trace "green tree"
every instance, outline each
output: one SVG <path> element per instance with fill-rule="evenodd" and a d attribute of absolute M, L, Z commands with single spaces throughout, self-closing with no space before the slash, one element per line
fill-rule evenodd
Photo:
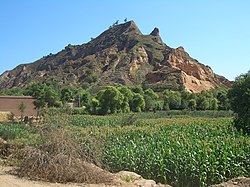
<path fill-rule="evenodd" d="M 34 104 L 38 109 L 44 107 L 46 105 L 45 96 L 46 85 L 41 83 L 32 83 L 28 85 L 25 92 L 25 95 L 29 95 L 34 97 L 36 99 L 34 103 Z"/>
<path fill-rule="evenodd" d="M 244 133 L 250 134 L 250 71 L 248 71 L 248 73 L 241 75 L 236 78 L 234 83 L 228 94 L 230 101 L 232 110 L 237 114 L 237 115 L 234 120 L 234 124 L 237 129 L 240 130 L 242 129 Z"/>
<path fill-rule="evenodd" d="M 215 98 L 211 98 L 209 101 L 209 109 L 212 110 L 218 110 L 218 100 Z"/>
<path fill-rule="evenodd" d="M 188 102 L 188 108 L 192 110 L 195 110 L 197 106 L 196 100 L 194 99 L 190 99 Z"/>
<path fill-rule="evenodd" d="M 57 90 L 54 90 L 56 89 L 52 86 L 48 86 L 46 87 L 45 88 L 44 98 L 46 103 L 47 103 L 48 107 L 60 107 L 61 105 L 58 94 Z"/>
<path fill-rule="evenodd" d="M 108 113 L 113 113 L 120 112 L 121 110 L 124 97 L 123 95 L 116 87 L 112 86 L 108 86 L 104 92 L 101 92 L 101 94 L 99 94 L 100 108 L 100 114 L 104 115 Z"/>
<path fill-rule="evenodd" d="M 131 90 L 135 93 L 143 94 L 143 90 L 141 86 L 137 85 L 135 86 L 130 87 Z"/>
<path fill-rule="evenodd" d="M 157 106 L 157 101 L 159 97 L 151 88 L 148 89 L 144 91 L 145 108 L 146 111 L 152 110 L 156 108 L 157 107 L 156 104 Z"/>
<path fill-rule="evenodd" d="M 197 109 L 202 110 L 208 110 L 210 105 L 209 104 L 209 100 L 205 97 L 200 97 L 199 99 L 198 97 L 197 105 Z"/>
<path fill-rule="evenodd" d="M 145 110 L 148 111 L 155 109 L 157 104 L 155 100 L 151 97 L 147 95 L 144 95 L 145 106 Z"/>
<path fill-rule="evenodd" d="M 120 85 L 116 88 L 123 94 L 124 98 L 122 102 L 121 108 L 122 110 L 122 112 L 130 112 L 130 110 L 131 106 L 134 93 L 127 87 L 122 85 Z"/>
<path fill-rule="evenodd" d="M 30 95 L 36 98 L 35 104 L 36 108 L 41 108 L 46 106 L 51 107 L 59 107 L 63 104 L 60 102 L 58 90 L 55 89 L 53 85 L 48 85 L 41 83 L 31 83 L 26 89 L 26 95 Z"/>
<path fill-rule="evenodd" d="M 221 110 L 229 110 L 230 108 L 230 102 L 228 96 L 228 91 L 224 90 L 223 91 L 219 91 L 217 95 L 218 105 L 218 109 Z"/>
<path fill-rule="evenodd" d="M 61 101 L 64 103 L 69 102 L 72 98 L 73 100 L 73 93 L 71 89 L 69 88 L 63 88 L 61 91 Z"/>
<path fill-rule="evenodd" d="M 189 93 L 187 91 L 183 90 L 181 92 L 180 90 L 181 98 L 181 102 L 180 109 L 182 110 L 188 108 L 188 101 L 189 103 L 188 98 Z"/>
<path fill-rule="evenodd" d="M 166 109 L 170 108 L 168 109 L 174 110 L 179 109 L 181 105 L 181 94 L 177 91 L 171 91 L 167 90 L 163 92 L 164 98 L 164 108 Z"/>
<path fill-rule="evenodd" d="M 132 102 L 132 111 L 136 112 L 140 112 L 144 110 L 145 108 L 145 101 L 142 95 L 138 94 L 137 92 L 136 94 L 134 94 Z"/>
<path fill-rule="evenodd" d="M 74 94 L 74 98 L 77 102 L 78 100 L 78 105 L 79 107 L 84 106 L 88 109 L 89 109 L 91 100 L 91 96 L 90 94 L 87 90 L 80 88 L 81 89 L 77 89 L 75 90 L 73 96 Z"/>
<path fill-rule="evenodd" d="M 94 98 L 92 98 L 90 102 L 90 113 L 93 114 L 98 114 L 100 103 L 98 99 Z"/>
<path fill-rule="evenodd" d="M 9 88 L 1 89 L 0 91 L 0 95 L 8 95 L 17 96 L 21 96 L 25 94 L 25 89 L 23 88 L 13 87 L 15 88 Z"/>

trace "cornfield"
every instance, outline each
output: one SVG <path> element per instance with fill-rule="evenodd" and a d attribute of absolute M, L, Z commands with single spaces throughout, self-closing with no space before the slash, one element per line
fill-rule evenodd
<path fill-rule="evenodd" d="M 46 128 L 54 127 L 66 131 L 74 137 L 78 143 L 88 148 L 90 157 L 95 158 L 98 163 L 111 171 L 116 172 L 122 170 L 133 171 L 148 179 L 152 179 L 158 182 L 169 184 L 173 186 L 207 186 L 240 176 L 250 177 L 250 137 L 236 131 L 232 124 L 232 118 L 210 117 L 193 117 L 189 115 L 179 115 L 173 116 L 163 113 L 140 113 L 136 114 L 119 114 L 104 116 L 76 115 L 59 115 L 51 116 L 42 126 L 34 127 L 25 127 L 18 124 L 10 124 L 8 123 L 0 125 L 0 136 L 6 140 L 14 143 L 35 146 L 40 145 L 44 143 L 39 134 L 41 127 Z"/>
<path fill-rule="evenodd" d="M 108 136 L 104 152 L 104 163 L 113 171 L 127 170 L 136 172 L 147 178 L 155 180 L 158 182 L 170 184 L 174 186 L 205 186 L 221 182 L 227 179 L 239 176 L 250 176 L 250 137 L 245 137 L 240 133 L 235 131 L 231 124 L 230 120 L 221 118 L 220 119 L 202 122 L 193 121 L 193 123 L 188 125 L 182 124 L 161 125 L 154 131 L 146 125 L 144 130 L 138 130 L 134 129 L 124 132 L 114 132 Z"/>

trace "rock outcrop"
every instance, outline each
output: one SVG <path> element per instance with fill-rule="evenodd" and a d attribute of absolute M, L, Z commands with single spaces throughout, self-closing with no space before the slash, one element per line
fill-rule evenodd
<path fill-rule="evenodd" d="M 179 89 L 183 87 L 190 92 L 198 92 L 219 87 L 229 88 L 232 83 L 225 78 L 214 73 L 210 67 L 202 64 L 193 58 L 185 51 L 183 47 L 179 47 L 175 49 L 168 46 L 161 40 L 159 28 L 155 28 L 149 35 L 143 35 L 139 29 L 132 20 L 123 24 L 117 25 L 107 30 L 86 44 L 78 45 L 68 45 L 61 51 L 56 54 L 50 54 L 32 63 L 19 65 L 11 71 L 7 71 L 0 76 L 0 88 L 4 88 L 23 87 L 31 82 L 55 82 L 59 85 L 83 86 L 92 87 L 115 84 L 118 83 L 126 85 L 141 84 L 153 84 L 164 89 Z"/>

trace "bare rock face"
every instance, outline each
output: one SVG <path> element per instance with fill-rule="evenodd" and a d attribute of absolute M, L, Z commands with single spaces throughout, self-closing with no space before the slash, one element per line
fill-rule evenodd
<path fill-rule="evenodd" d="M 226 87 L 230 87 L 231 83 L 231 82 L 225 79 L 225 83 L 222 83 L 219 78 L 212 70 L 209 66 L 206 66 L 200 63 L 196 60 L 190 57 L 185 51 L 183 47 L 178 47 L 177 49 L 173 49 L 170 53 L 168 57 L 167 61 L 171 67 L 178 69 L 181 71 L 182 84 L 183 84 L 187 91 L 194 92 L 200 92 L 203 90 L 207 90 L 220 87 L 224 85 L 226 82 Z"/>
<path fill-rule="evenodd" d="M 79 45 L 68 45 L 61 51 L 56 54 L 50 54 L 32 63 L 20 65 L 15 68 L 0 75 L 0 89 L 18 87 L 23 87 L 32 82 L 55 82 L 59 85 L 80 86 L 86 84 L 93 87 L 97 86 L 110 85 L 118 83 L 126 85 L 141 84 L 153 84 L 162 85 L 166 89 L 179 89 L 183 87 L 190 92 L 202 92 L 200 91 L 220 87 L 228 88 L 233 84 L 222 76 L 216 75 L 209 66 L 204 65 L 189 56 L 189 55 L 182 46 L 175 49 L 168 46 L 161 40 L 159 29 L 155 27 L 150 35 L 143 35 L 133 20 L 123 24 L 117 25 L 105 31 L 97 37 L 85 44 Z"/>

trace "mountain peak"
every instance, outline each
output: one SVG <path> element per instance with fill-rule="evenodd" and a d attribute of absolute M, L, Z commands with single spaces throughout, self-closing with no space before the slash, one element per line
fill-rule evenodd
<path fill-rule="evenodd" d="M 127 32 L 132 32 L 133 34 L 137 34 L 141 35 L 142 34 L 135 22 L 132 20 L 127 22 L 126 22 L 122 24 L 120 24 L 116 26 L 117 28 L 122 30 L 123 31 L 129 33 Z"/>
<path fill-rule="evenodd" d="M 155 38 L 153 40 L 158 43 L 161 44 L 163 44 L 163 42 L 160 36 L 160 32 L 158 28 L 155 27 L 151 33 L 149 34 Z"/>
<path fill-rule="evenodd" d="M 159 31 L 159 29 L 158 28 L 154 28 L 154 29 L 150 34 L 150 35 L 155 36 L 160 36 Z"/>
<path fill-rule="evenodd" d="M 139 29 L 138 28 L 136 24 L 132 19 L 131 21 L 129 21 L 125 23 L 124 22 L 124 27 L 126 25 L 132 27 Z"/>
<path fill-rule="evenodd" d="M 117 84 L 131 85 L 146 84 L 153 85 L 157 89 L 180 89 L 183 85 L 189 92 L 200 92 L 204 90 L 220 87 L 230 87 L 231 83 L 226 79 L 213 73 L 212 69 L 200 63 L 188 55 L 182 46 L 175 49 L 168 46 L 162 41 L 158 28 L 154 28 L 150 35 L 143 35 L 133 20 L 121 24 L 118 24 L 118 21 L 105 31 L 89 42 L 81 45 L 68 47 L 54 55 L 48 55 L 32 63 L 18 66 L 11 71 L 6 72 L 0 76 L 0 89 L 4 88 L 23 87 L 31 82 L 51 82 L 55 81 L 59 86 L 81 86 L 87 88 L 95 89 L 99 86 L 103 86 Z"/>

